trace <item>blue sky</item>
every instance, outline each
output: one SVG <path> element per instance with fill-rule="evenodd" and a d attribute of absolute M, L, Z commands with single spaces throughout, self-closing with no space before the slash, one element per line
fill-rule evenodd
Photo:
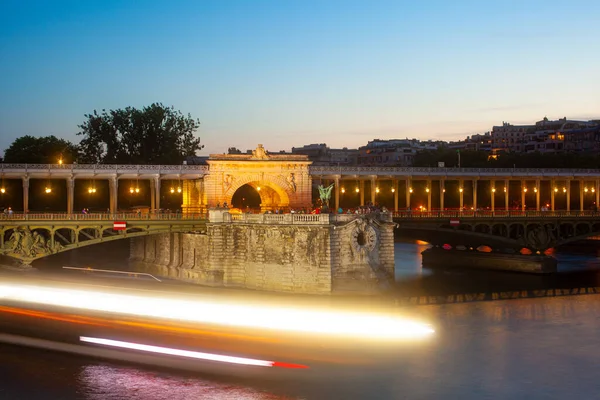
<path fill-rule="evenodd" d="M 357 147 L 374 138 L 462 139 L 468 134 L 485 132 L 503 121 L 527 123 L 544 118 L 600 118 L 600 2 L 596 0 L 442 1 L 355 1 L 349 0 L 207 1 L 24 1 L 3 0 L 0 15 L 0 151 L 16 138 L 27 134 L 41 136 L 52 134 L 78 142 L 77 127 L 93 109 L 111 109 L 162 102 L 201 120 L 199 135 L 206 147 L 202 154 L 224 152 L 229 147 L 254 148 L 258 142 L 274 152 L 310 143 L 326 143 L 333 147 Z"/>

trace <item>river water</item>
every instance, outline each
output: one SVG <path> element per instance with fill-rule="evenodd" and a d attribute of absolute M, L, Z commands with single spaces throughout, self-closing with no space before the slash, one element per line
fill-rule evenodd
<path fill-rule="evenodd" d="M 5 345 L 0 345 L 0 399 L 138 399 L 142 400 L 177 399 L 493 399 L 519 398 L 536 399 L 575 398 L 596 398 L 600 385 L 597 361 L 600 357 L 597 334 L 600 328 L 600 295 L 586 295 L 415 306 L 411 308 L 435 326 L 436 334 L 432 340 L 399 348 L 376 367 L 346 366 L 340 371 L 332 371 L 313 381 L 236 379 L 114 363 L 70 355 Z M 391 297 L 448 295 L 458 293 L 600 286 L 599 262 L 596 254 L 557 253 L 560 273 L 552 277 L 489 272 L 429 270 L 420 266 L 420 253 L 427 245 L 411 242 L 400 242 L 395 245 L 398 288 Z M 37 263 L 39 270 L 56 269 L 63 265 L 86 266 L 100 268 L 120 268 L 127 256 L 127 247 L 117 242 L 60 254 Z"/>

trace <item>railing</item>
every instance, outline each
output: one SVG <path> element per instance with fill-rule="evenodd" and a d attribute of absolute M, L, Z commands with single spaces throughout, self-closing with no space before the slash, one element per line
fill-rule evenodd
<path fill-rule="evenodd" d="M 484 219 L 491 218 L 516 218 L 520 219 L 527 218 L 552 218 L 567 217 L 590 218 L 600 218 L 600 212 L 596 211 L 533 211 L 505 210 L 491 211 L 487 210 L 481 211 L 466 211 L 450 210 L 448 211 L 429 211 L 425 212 L 417 211 L 405 211 L 393 212 L 393 218 L 416 219 L 451 218 L 480 218 Z"/>
<path fill-rule="evenodd" d="M 61 171 L 87 171 L 109 172 L 124 171 L 130 172 L 132 171 L 164 173 L 183 172 L 196 172 L 202 174 L 208 173 L 209 167 L 206 165 L 139 165 L 117 164 L 38 164 L 11 163 L 0 165 L 2 172 L 28 172 L 60 170 Z"/>
<path fill-rule="evenodd" d="M 166 220 L 170 221 L 175 220 L 197 220 L 206 219 L 206 214 L 158 213 L 148 213 L 144 214 L 134 213 L 88 213 L 90 214 L 76 213 L 71 214 L 63 213 L 14 213 L 10 214 L 0 214 L 0 220 L 16 220 L 39 221 L 129 221 L 157 221 Z"/>
<path fill-rule="evenodd" d="M 595 176 L 600 177 L 600 169 L 569 169 L 547 168 L 454 168 L 422 167 L 387 167 L 383 166 L 379 167 L 373 166 L 309 166 L 310 175 L 375 175 L 379 174 L 390 175 L 400 175 L 443 176 L 452 175 L 456 176 L 460 175 L 483 176 Z"/>
<path fill-rule="evenodd" d="M 289 213 L 285 214 L 231 214 L 230 218 L 231 222 L 246 223 L 273 224 L 296 224 L 300 225 L 340 223 L 345 223 L 350 222 L 364 215 L 365 214 L 294 214 Z M 391 214 L 371 214 L 379 217 L 383 220 L 390 221 Z M 224 220 L 227 222 L 229 217 L 225 217 Z"/>

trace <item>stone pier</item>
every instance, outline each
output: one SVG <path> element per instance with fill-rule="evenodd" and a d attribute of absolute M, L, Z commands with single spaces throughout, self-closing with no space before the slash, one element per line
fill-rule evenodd
<path fill-rule="evenodd" d="M 284 292 L 320 294 L 349 291 L 373 292 L 379 289 L 393 278 L 394 263 L 393 234 L 394 225 L 389 214 L 343 215 L 321 214 L 230 214 L 226 209 L 210 209 L 206 230 L 201 232 L 162 234 L 131 239 L 131 261 L 137 271 L 188 281 L 204 285 L 234 287 Z"/>

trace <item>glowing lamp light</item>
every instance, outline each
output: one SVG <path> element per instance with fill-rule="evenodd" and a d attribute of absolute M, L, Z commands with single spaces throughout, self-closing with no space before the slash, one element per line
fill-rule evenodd
<path fill-rule="evenodd" d="M 446 191 L 445 187 L 442 191 L 444 194 Z"/>
<path fill-rule="evenodd" d="M 134 193 L 134 188 L 132 187 L 130 187 L 130 191 L 129 189 L 130 193 Z"/>
<path fill-rule="evenodd" d="M 591 192 L 594 193 L 595 192 L 595 188 L 591 188 Z"/>
<path fill-rule="evenodd" d="M 493 188 L 491 189 L 494 194 L 496 192 L 496 188 Z"/>
<path fill-rule="evenodd" d="M 523 192 L 527 193 L 525 192 L 527 192 L 527 188 L 525 188 L 527 187 L 523 188 Z"/>
<path fill-rule="evenodd" d="M 558 192 L 558 188 L 555 187 L 554 190 L 554 192 Z"/>
<path fill-rule="evenodd" d="M 136 187 L 135 189 L 135 193 L 139 193 L 140 191 L 139 187 Z"/>
<path fill-rule="evenodd" d="M 459 192 L 462 193 L 464 189 L 463 188 L 459 188 Z"/>
<path fill-rule="evenodd" d="M 261 187 L 259 186 L 258 185 L 256 190 L 259 191 L 261 190 Z"/>
<path fill-rule="evenodd" d="M 584 190 L 587 194 L 588 191 L 588 188 L 586 188 L 588 187 L 584 188 Z"/>
<path fill-rule="evenodd" d="M 178 193 L 181 193 L 182 191 L 181 187 L 178 187 L 177 190 Z"/>
<path fill-rule="evenodd" d="M 345 193 L 345 188 L 342 187 L 341 189 L 341 193 Z"/>
<path fill-rule="evenodd" d="M 45 189 L 45 193 L 47 193 L 47 194 L 52 192 L 52 189 L 50 187 L 46 187 Z"/>
<path fill-rule="evenodd" d="M 64 159 L 60 158 L 59 157 L 58 164 L 62 165 L 63 164 L 63 160 Z"/>
<path fill-rule="evenodd" d="M 395 192 L 395 188 L 391 188 L 391 192 L 394 193 Z"/>
<path fill-rule="evenodd" d="M 170 189 L 170 193 L 174 193 L 175 191 L 175 190 L 172 186 Z"/>
<path fill-rule="evenodd" d="M 506 194 L 507 191 L 507 188 L 505 187 L 504 186 L 503 190 Z"/>
<path fill-rule="evenodd" d="M 7 190 L 3 187 L 1 188 L 0 189 L 0 193 L 4 194 L 6 191 Z"/>
<path fill-rule="evenodd" d="M 535 193 L 539 192 L 538 191 L 537 187 L 535 187 L 534 190 Z"/>
<path fill-rule="evenodd" d="M 563 188 L 563 193 L 566 193 L 567 190 L 565 189 L 567 188 Z"/>
<path fill-rule="evenodd" d="M 358 192 L 359 194 L 360 190 L 357 186 L 355 190 L 357 194 Z"/>
<path fill-rule="evenodd" d="M 375 190 L 376 193 L 379 193 L 380 191 L 381 190 L 377 187 Z"/>
<path fill-rule="evenodd" d="M 430 192 L 430 189 L 428 187 L 424 190 L 428 193 Z"/>
<path fill-rule="evenodd" d="M 413 189 L 411 188 L 409 188 L 409 192 L 412 193 L 413 193 Z"/>

